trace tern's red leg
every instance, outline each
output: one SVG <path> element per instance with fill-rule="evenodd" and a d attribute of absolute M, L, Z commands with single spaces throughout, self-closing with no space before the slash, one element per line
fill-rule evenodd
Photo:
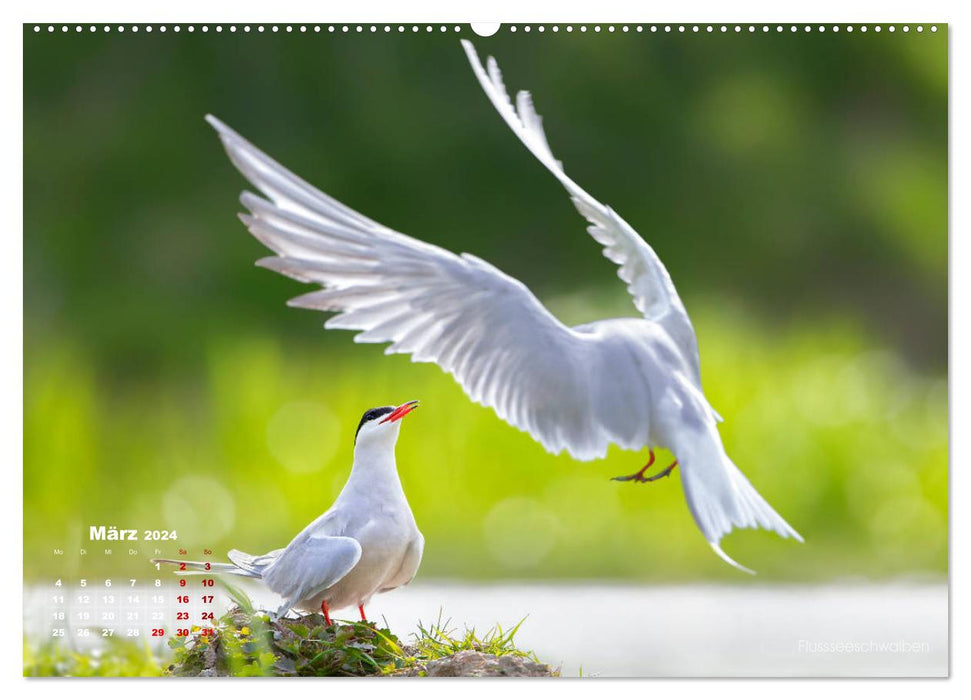
<path fill-rule="evenodd" d="M 640 483 L 644 483 L 652 479 L 645 478 L 644 475 L 645 471 L 653 465 L 655 460 L 655 455 L 652 449 L 650 451 L 649 460 L 640 470 L 633 474 L 625 476 L 612 477 L 614 478 L 611 480 L 624 481 L 635 481 Z"/>
<path fill-rule="evenodd" d="M 360 607 L 359 605 L 359 611 L 361 616 L 361 620 L 366 622 L 367 618 L 362 604 Z"/>
<path fill-rule="evenodd" d="M 321 605 L 321 609 L 324 616 L 326 625 L 328 626 L 332 625 L 332 621 L 329 614 L 329 608 L 327 602 L 323 601 Z"/>

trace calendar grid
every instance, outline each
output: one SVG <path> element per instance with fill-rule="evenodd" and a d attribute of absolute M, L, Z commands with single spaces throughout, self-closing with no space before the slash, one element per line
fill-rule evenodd
<path fill-rule="evenodd" d="M 72 649 L 85 650 L 108 643 L 113 639 L 139 640 L 147 639 L 150 647 L 162 647 L 171 637 L 188 635 L 195 629 L 213 628 L 220 613 L 231 603 L 220 589 L 216 576 L 194 576 L 171 571 L 150 562 L 151 557 L 192 556 L 190 550 L 183 548 L 168 552 L 160 548 L 151 548 L 148 553 L 134 549 L 121 551 L 108 547 L 97 550 L 82 547 L 71 550 L 56 547 L 52 550 L 63 574 L 31 590 L 25 597 L 25 629 Z M 213 550 L 206 548 L 197 553 L 210 559 Z M 109 578 L 92 572 L 120 571 Z"/>

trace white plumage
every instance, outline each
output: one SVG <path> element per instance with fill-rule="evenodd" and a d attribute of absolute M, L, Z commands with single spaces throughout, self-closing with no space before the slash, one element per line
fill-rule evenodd
<path fill-rule="evenodd" d="M 326 616 L 332 610 L 360 605 L 363 620 L 363 608 L 375 593 L 385 592 L 409 583 L 417 572 L 423 552 L 424 542 L 402 488 L 397 472 L 394 450 L 402 418 L 415 408 L 417 402 L 411 401 L 396 407 L 373 408 L 364 414 L 355 439 L 354 464 L 346 485 L 331 508 L 309 525 L 285 547 L 257 557 L 234 549 L 229 552 L 230 563 L 210 563 L 154 558 L 157 563 L 183 565 L 182 570 L 191 573 L 231 574 L 258 579 L 283 599 L 278 616 L 292 608 L 310 611 L 323 610 Z"/>
<path fill-rule="evenodd" d="M 453 253 L 394 231 L 354 211 L 298 178 L 211 115 L 206 118 L 217 130 L 234 165 L 266 198 L 245 192 L 240 200 L 250 213 L 240 216 L 253 235 L 276 253 L 257 264 L 322 288 L 289 301 L 292 306 L 335 312 L 324 327 L 357 330 L 356 342 L 390 343 L 385 353 L 409 353 L 417 362 L 434 362 L 454 376 L 473 401 L 493 408 L 503 420 L 529 433 L 553 454 L 565 450 L 581 461 L 604 457 L 611 442 L 627 449 L 664 446 L 678 457 L 686 499 L 694 519 L 715 551 L 731 564 L 746 571 L 722 552 L 718 542 L 733 528 L 760 527 L 802 540 L 798 534 L 767 504 L 725 454 L 716 426 L 720 418 L 702 394 L 698 349 L 693 327 L 668 273 L 651 247 L 615 212 L 592 197 L 567 176 L 552 153 L 528 92 L 519 92 L 514 106 L 507 94 L 496 62 L 490 56 L 484 69 L 471 43 L 461 42 L 487 96 L 514 133 L 566 189 L 578 211 L 589 221 L 588 231 L 604 248 L 604 255 L 619 266 L 618 271 L 642 317 L 606 320 L 569 328 L 553 317 L 522 283 L 473 255 Z"/>

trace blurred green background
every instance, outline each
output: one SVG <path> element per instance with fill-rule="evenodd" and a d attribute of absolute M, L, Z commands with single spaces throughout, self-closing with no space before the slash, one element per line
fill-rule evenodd
<path fill-rule="evenodd" d="M 89 524 L 178 529 L 180 547 L 262 551 L 280 546 L 331 503 L 349 472 L 356 421 L 370 407 L 420 397 L 423 408 L 406 422 L 397 452 L 402 480 L 428 545 L 419 577 L 671 580 L 739 578 L 712 554 L 688 515 L 677 477 L 643 486 L 608 481 L 643 464 L 644 455 L 612 449 L 607 459 L 586 464 L 546 454 L 539 445 L 468 399 L 438 367 L 382 355 L 382 345 L 353 345 L 350 332 L 322 332 L 322 316 L 283 305 L 305 287 L 252 265 L 265 252 L 234 217 L 243 185 L 202 116 L 211 111 L 319 188 L 391 227 L 449 249 L 474 253 L 524 281 L 567 323 L 635 313 L 626 292 L 558 185 L 514 138 L 483 96 L 457 41 L 470 32 L 258 33 L 34 33 L 29 25 L 24 34 L 25 576 L 29 581 L 59 573 L 49 548 L 78 546 Z M 807 538 L 804 546 L 752 531 L 731 534 L 723 544 L 728 552 L 769 579 L 818 580 L 947 573 L 947 30 L 935 33 L 708 33 L 508 32 L 474 40 L 479 52 L 497 55 L 509 89 L 531 88 L 553 149 L 579 184 L 621 213 L 655 247 L 677 284 L 698 332 L 706 394 L 722 416 L 727 451 L 772 505 Z"/>

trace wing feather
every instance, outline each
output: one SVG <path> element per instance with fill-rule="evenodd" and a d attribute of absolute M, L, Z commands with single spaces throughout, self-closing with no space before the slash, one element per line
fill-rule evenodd
<path fill-rule="evenodd" d="M 471 41 L 461 40 L 475 74 L 487 96 L 504 120 L 524 145 L 563 185 L 578 211 L 590 224 L 587 230 L 594 239 L 604 247 L 603 255 L 619 266 L 617 275 L 624 281 L 637 309 L 648 319 L 656 322 L 666 329 L 694 370 L 697 380 L 700 384 L 700 365 L 695 334 L 689 318 L 665 267 L 651 247 L 614 211 L 594 198 L 565 174 L 562 163 L 553 156 L 542 126 L 542 119 L 535 110 L 530 94 L 525 91 L 518 92 L 515 107 L 508 95 L 497 62 L 490 56 L 484 69 Z"/>
<path fill-rule="evenodd" d="M 323 288 L 290 300 L 292 306 L 337 312 L 325 322 L 325 327 L 358 330 L 355 342 L 389 342 L 386 353 L 409 353 L 414 361 L 436 363 L 453 375 L 474 401 L 493 408 L 502 419 L 534 436 L 550 453 L 566 450 L 579 459 L 602 458 L 611 442 L 635 449 L 647 444 L 650 418 L 647 402 L 614 408 L 609 397 L 624 392 L 626 383 L 641 375 L 625 351 L 603 346 L 596 334 L 566 327 L 548 312 L 525 285 L 471 254 L 459 255 L 401 234 L 360 215 L 296 177 L 215 118 L 206 117 L 220 135 L 233 163 L 268 199 L 246 192 L 240 199 L 249 212 L 240 218 L 252 233 L 277 255 L 261 259 L 258 264 L 303 282 L 320 284 Z M 588 378 L 591 362 L 608 369 L 595 384 Z M 628 428 L 632 421 L 640 427 L 634 432 Z"/>
<path fill-rule="evenodd" d="M 319 535 L 306 531 L 299 536 L 262 572 L 262 579 L 270 589 L 282 597 L 288 608 L 334 585 L 350 572 L 360 559 L 362 552 L 360 544 L 354 538 Z"/>

